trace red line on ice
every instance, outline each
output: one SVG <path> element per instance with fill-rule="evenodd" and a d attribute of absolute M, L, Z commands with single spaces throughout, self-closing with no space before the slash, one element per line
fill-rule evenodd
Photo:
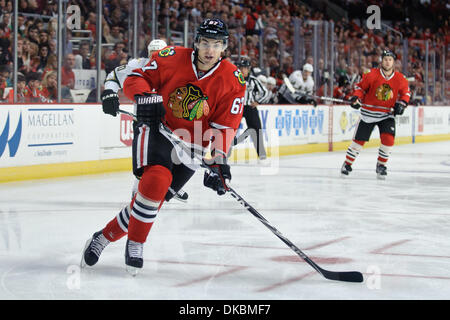
<path fill-rule="evenodd" d="M 371 253 L 378 254 L 383 254 L 383 252 L 396 246 L 398 246 L 407 242 L 412 241 L 409 239 L 406 239 L 391 243 L 382 247 L 378 249 L 372 250 Z"/>
<path fill-rule="evenodd" d="M 407 242 L 412 241 L 411 239 L 405 239 L 395 242 L 391 243 L 382 247 L 378 249 L 372 250 L 371 253 L 375 254 L 386 255 L 401 256 L 420 257 L 441 258 L 450 258 L 450 256 L 433 255 L 425 254 L 419 254 L 399 253 L 394 253 L 384 252 L 387 250 L 392 248 L 403 244 Z"/>

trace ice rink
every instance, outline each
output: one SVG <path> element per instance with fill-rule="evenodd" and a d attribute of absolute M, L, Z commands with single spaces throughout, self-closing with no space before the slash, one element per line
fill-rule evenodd
<path fill-rule="evenodd" d="M 95 267 L 80 270 L 79 265 L 82 250 L 88 238 L 107 224 L 130 199 L 132 180 L 130 172 L 0 184 L 0 299 L 94 299 L 229 300 L 376 299 L 450 299 L 450 141 L 396 146 L 388 163 L 388 178 L 384 181 L 377 181 L 375 171 L 377 148 L 364 149 L 354 164 L 354 170 L 348 178 L 340 178 L 340 168 L 345 156 L 345 151 L 299 155 L 280 159 L 279 168 L 259 167 L 253 163 L 233 165 L 231 186 L 258 210 L 266 219 L 321 267 L 333 271 L 361 271 L 366 279 L 363 283 L 348 283 L 326 280 L 299 257 L 229 195 L 219 196 L 202 185 L 203 170 L 199 170 L 184 188 L 190 195 L 187 204 L 172 200 L 164 205 L 149 235 L 144 251 L 144 268 L 136 278 L 125 272 L 124 257 L 125 238 L 108 246 Z"/>

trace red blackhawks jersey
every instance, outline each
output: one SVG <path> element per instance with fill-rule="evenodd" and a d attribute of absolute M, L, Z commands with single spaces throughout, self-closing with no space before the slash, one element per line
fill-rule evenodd
<path fill-rule="evenodd" d="M 362 79 L 355 87 L 354 96 L 358 96 L 363 103 L 374 106 L 380 106 L 380 108 L 363 106 L 361 108 L 361 119 L 366 122 L 376 122 L 393 116 L 389 114 L 395 103 L 400 100 L 404 100 L 408 104 L 410 97 L 410 91 L 407 79 L 405 77 L 402 73 L 394 71 L 394 72 L 390 77 L 385 76 L 381 68 L 373 68 L 371 71 L 363 75 Z"/>
<path fill-rule="evenodd" d="M 125 81 L 123 87 L 125 95 L 134 101 L 134 95 L 155 91 L 163 97 L 163 103 L 166 110 L 165 120 L 168 127 L 180 136 L 183 140 L 207 147 L 212 136 L 221 138 L 217 139 L 213 138 L 211 149 L 226 154 L 242 119 L 243 106 L 246 84 L 243 76 L 236 66 L 226 60 L 222 60 L 207 73 L 200 77 L 194 63 L 194 49 L 179 47 L 166 47 L 153 55 L 146 65 L 132 71 Z M 187 131 L 189 134 L 179 134 Z"/>

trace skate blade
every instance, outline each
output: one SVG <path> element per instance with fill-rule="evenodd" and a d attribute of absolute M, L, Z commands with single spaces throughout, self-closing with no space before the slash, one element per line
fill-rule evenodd
<path fill-rule="evenodd" d="M 380 180 L 386 180 L 386 176 L 378 175 L 377 174 L 377 179 Z"/>
<path fill-rule="evenodd" d="M 176 199 L 178 201 L 185 203 L 189 202 L 188 201 L 187 199 L 184 199 L 178 196 L 175 196 L 174 199 Z"/>
<path fill-rule="evenodd" d="M 130 275 L 134 277 L 140 272 L 141 268 L 137 268 L 132 266 L 126 265 L 126 270 Z"/>

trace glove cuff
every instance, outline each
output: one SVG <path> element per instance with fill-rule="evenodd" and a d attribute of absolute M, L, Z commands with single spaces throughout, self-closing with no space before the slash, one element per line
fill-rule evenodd
<path fill-rule="evenodd" d="M 118 97 L 118 96 L 117 92 L 112 91 L 114 90 L 108 89 L 106 90 L 104 90 L 102 95 L 101 97 L 102 101 L 108 99 Z"/>
<path fill-rule="evenodd" d="M 161 95 L 153 94 L 151 95 L 135 95 L 135 99 L 136 103 L 141 105 L 146 104 L 150 104 L 163 103 L 163 99 Z"/>

